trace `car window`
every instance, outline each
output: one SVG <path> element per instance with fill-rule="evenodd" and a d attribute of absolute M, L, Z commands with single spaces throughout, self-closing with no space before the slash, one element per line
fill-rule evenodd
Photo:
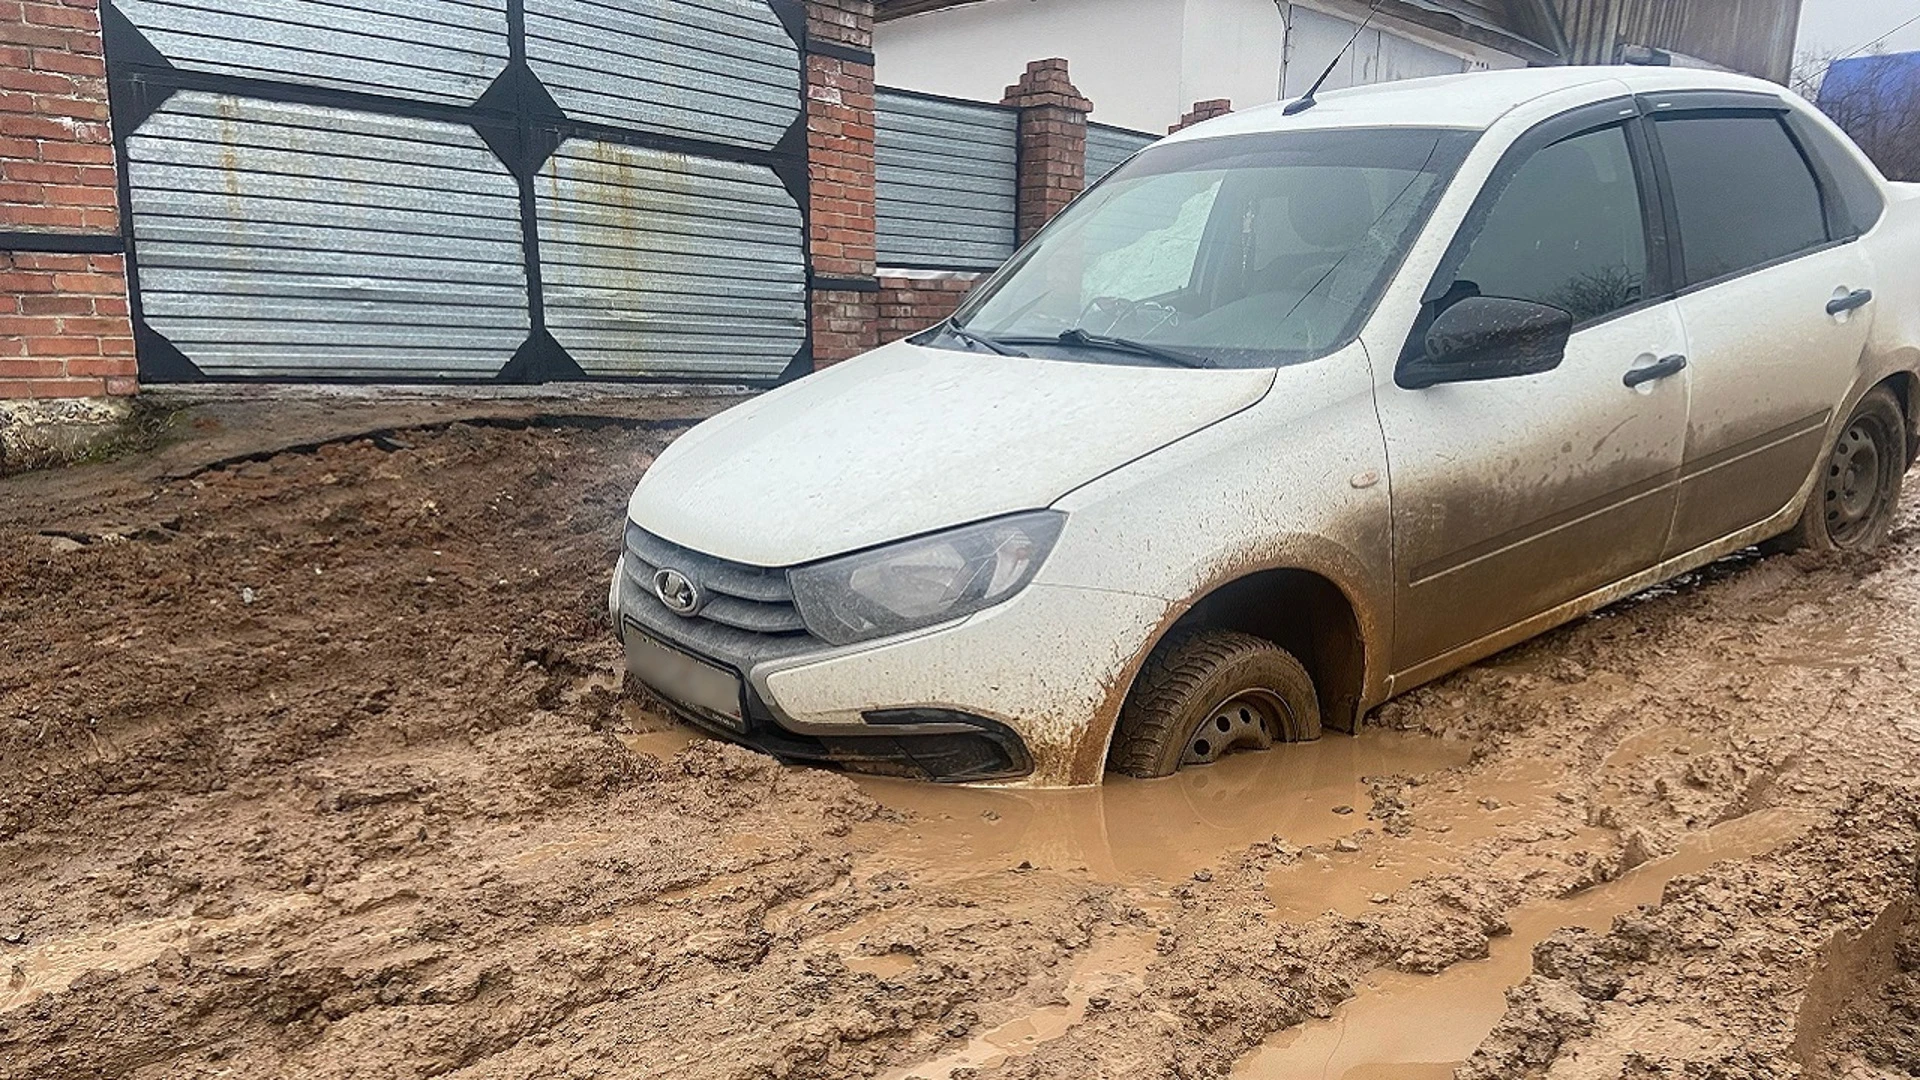
<path fill-rule="evenodd" d="M 1800 145 L 1822 165 L 1833 184 L 1831 196 L 1839 201 L 1838 214 L 1829 206 L 1829 218 L 1837 220 L 1840 235 L 1860 235 L 1872 229 L 1882 216 L 1885 206 L 1879 183 L 1831 131 L 1809 117 L 1796 112 L 1788 115 L 1788 123 Z"/>
<path fill-rule="evenodd" d="M 1577 322 L 1588 322 L 1637 303 L 1645 294 L 1648 254 L 1641 196 L 1624 128 L 1618 125 L 1569 138 L 1539 150 L 1514 173 L 1486 214 L 1456 272 L 1449 297 L 1482 296 L 1529 300 L 1573 312 Z"/>
<path fill-rule="evenodd" d="M 1699 283 L 1742 271 L 1824 244 L 1829 237 L 1819 188 L 1805 160 L 1778 118 L 1772 115 L 1709 115 L 1660 118 L 1656 125 L 1670 180 L 1688 283 Z"/>

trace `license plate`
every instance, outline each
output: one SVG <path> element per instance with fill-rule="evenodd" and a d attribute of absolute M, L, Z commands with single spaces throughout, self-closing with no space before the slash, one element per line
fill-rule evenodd
<path fill-rule="evenodd" d="M 743 732 L 746 728 L 741 713 L 741 682 L 733 673 L 651 638 L 629 624 L 626 631 L 625 650 L 629 671 L 652 690 L 673 702 Z"/>

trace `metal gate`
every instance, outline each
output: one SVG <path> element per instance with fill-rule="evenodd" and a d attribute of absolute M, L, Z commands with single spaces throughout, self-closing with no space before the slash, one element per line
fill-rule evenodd
<path fill-rule="evenodd" d="M 889 268 L 995 269 L 1017 248 L 1016 201 L 1018 178 L 1017 109 L 883 88 L 875 96 L 876 164 L 876 225 L 879 262 Z"/>
<path fill-rule="evenodd" d="M 804 16 L 798 0 L 388 0 L 376 6 L 321 0 L 105 0 L 103 7 L 137 348 L 142 381 L 700 379 L 761 383 L 811 369 L 805 234 Z"/>

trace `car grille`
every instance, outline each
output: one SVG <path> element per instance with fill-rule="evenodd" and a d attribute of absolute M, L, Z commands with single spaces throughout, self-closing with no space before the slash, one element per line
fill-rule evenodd
<path fill-rule="evenodd" d="M 755 663 L 827 647 L 824 642 L 809 634 L 798 611 L 785 571 L 726 561 L 676 545 L 629 522 L 626 532 L 622 612 L 648 632 L 691 651 L 728 664 L 744 674 Z M 675 570 L 687 577 L 708 599 L 694 615 L 684 617 L 667 608 L 657 597 L 652 583 L 656 572 L 662 568 Z"/>

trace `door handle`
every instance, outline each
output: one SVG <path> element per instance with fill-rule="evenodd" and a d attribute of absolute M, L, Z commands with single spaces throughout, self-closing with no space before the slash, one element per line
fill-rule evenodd
<path fill-rule="evenodd" d="M 1684 355 L 1671 355 L 1652 364 L 1629 370 L 1623 378 L 1624 385 L 1629 388 L 1637 387 L 1643 384 L 1665 378 L 1678 373 L 1687 367 L 1688 361 Z"/>
<path fill-rule="evenodd" d="M 1826 304 L 1826 310 L 1829 315 L 1837 316 L 1864 306 L 1873 300 L 1873 291 L 1866 289 L 1856 289 L 1845 296 L 1835 297 Z"/>

